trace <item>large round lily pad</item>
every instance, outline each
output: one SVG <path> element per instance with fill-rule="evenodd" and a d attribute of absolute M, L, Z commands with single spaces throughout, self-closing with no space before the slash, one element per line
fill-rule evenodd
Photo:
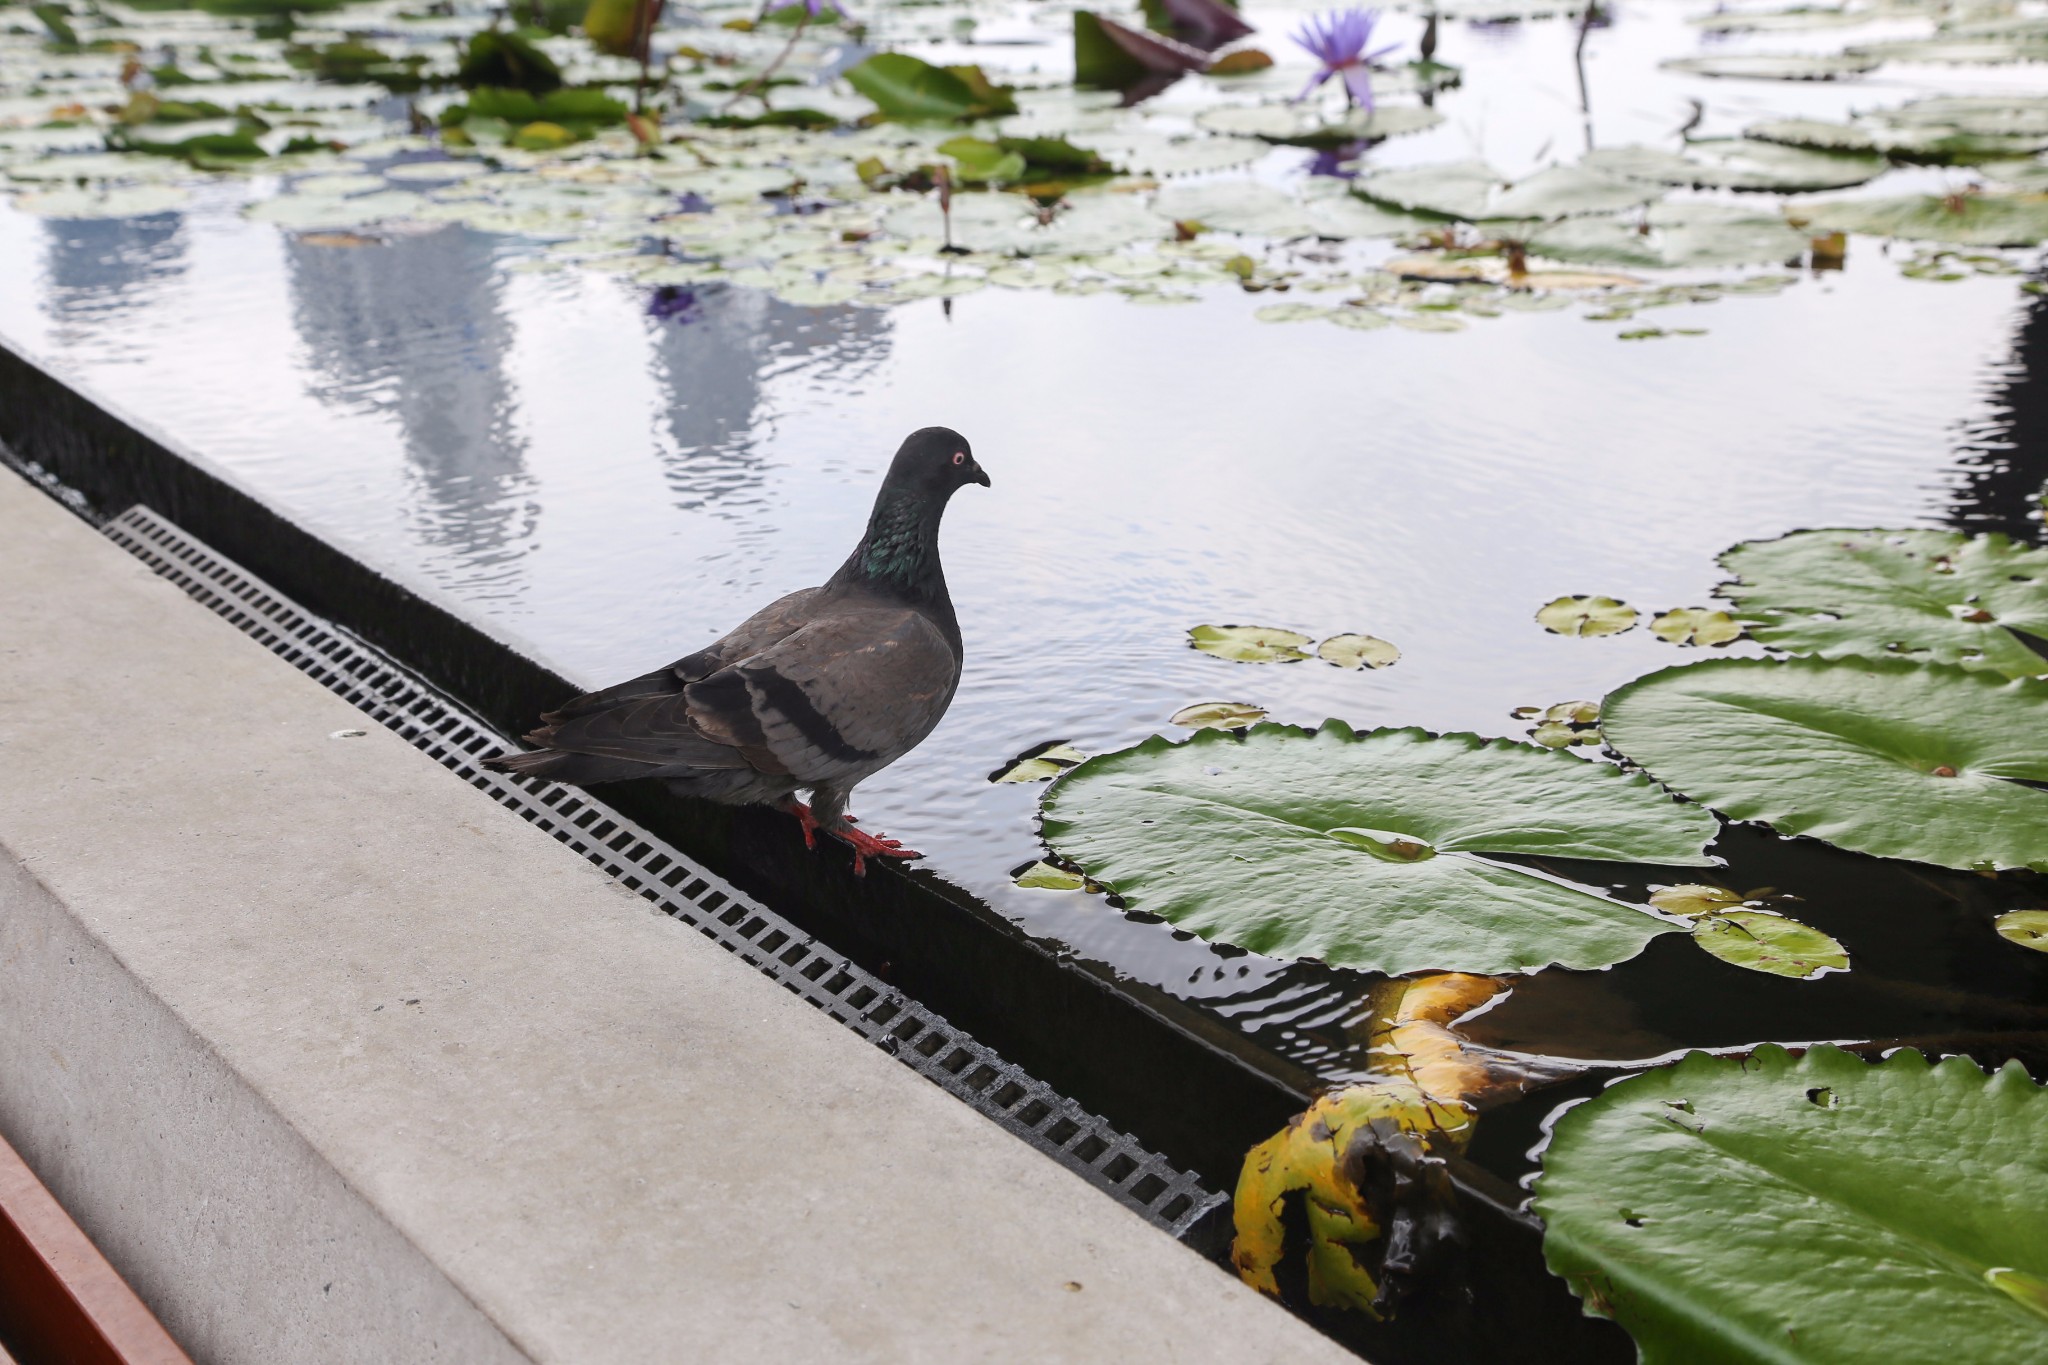
<path fill-rule="evenodd" d="M 1770 647 L 1792 653 L 1824 656 L 1901 654 L 2019 677 L 2048 673 L 2048 662 L 2013 634 L 2012 629 L 2048 639 L 2048 551 L 2017 545 L 2002 535 L 1971 536 L 1927 530 L 1812 530 L 1738 545 L 1721 556 L 1719 563 L 1736 577 L 1716 592 L 1734 605 L 1753 638 Z"/>
<path fill-rule="evenodd" d="M 1207 730 L 1178 745 L 1156 738 L 1079 766 L 1049 790 L 1042 807 L 1045 841 L 1139 910 L 1156 914 L 1204 938 L 1284 958 L 1314 957 L 1339 966 L 1395 973 L 1432 969 L 1485 973 L 1522 972 L 1552 964 L 1589 969 L 1625 960 L 1675 924 L 1495 855 L 1524 855 L 1694 866 L 1712 863 L 1703 850 L 1718 828 L 1705 810 L 1674 803 L 1639 776 L 1535 746 L 1462 734 L 1435 736 L 1414 728 L 1359 733 L 1334 720 L 1314 732 L 1267 722 L 1239 735 Z"/>
<path fill-rule="evenodd" d="M 1797 192 L 1843 188 L 1864 183 L 1886 170 L 1890 164 L 1881 156 L 1844 152 L 1824 152 L 1743 138 L 1704 139 L 1687 144 L 1683 155 L 1650 147 L 1630 146 L 1598 149 L 1586 155 L 1581 164 L 1614 175 L 1672 185 L 1763 192 Z"/>
<path fill-rule="evenodd" d="M 2032 193 L 1959 193 L 1944 195 L 1916 195 L 1863 199 L 1838 199 L 1800 205 L 1800 211 L 1816 229 L 1974 246 L 2032 246 L 2048 240 L 2048 195 Z"/>
<path fill-rule="evenodd" d="M 1590 264 L 1661 268 L 1697 268 L 1782 263 L 1800 258 L 1807 249 L 1808 237 L 1789 226 L 1782 215 L 1730 204 L 1691 201 L 1653 206 L 1641 218 L 1593 216 L 1574 218 L 1547 226 L 1528 241 L 1530 252 L 1549 258 Z"/>
<path fill-rule="evenodd" d="M 1691 1054 L 1675 1065 L 1620 1082 L 1558 1120 L 1535 1188 L 1548 1263 L 1586 1302 L 1587 1312 L 1615 1319 L 1634 1336 L 1644 1365 L 1966 1359 L 2016 1361 L 2048 1359 L 2048 1097 L 2015 1062 L 1989 1077 L 1963 1057 L 1930 1066 L 1918 1052 L 1902 1051 L 1874 1066 L 1834 1047 L 1817 1047 L 1799 1058 L 1768 1045 L 1747 1059 Z"/>
<path fill-rule="evenodd" d="M 1784 835 L 1808 835 L 1854 851 L 1963 869 L 2048 868 L 2048 791 L 2027 783 L 2048 782 L 2048 682 L 1894 659 L 1788 660 L 1724 659 L 1663 670 L 1625 685 L 1605 700 L 1601 720 L 1606 742 L 1666 785 L 1734 819 L 1762 821 Z"/>

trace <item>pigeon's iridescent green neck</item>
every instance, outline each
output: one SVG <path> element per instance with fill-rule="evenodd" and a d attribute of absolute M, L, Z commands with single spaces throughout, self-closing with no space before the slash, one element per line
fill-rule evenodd
<path fill-rule="evenodd" d="M 943 591 L 943 579 L 939 566 L 937 538 L 944 502 L 918 491 L 885 488 L 876 503 L 866 533 L 847 566 L 861 577 L 914 598 L 926 598 Z"/>

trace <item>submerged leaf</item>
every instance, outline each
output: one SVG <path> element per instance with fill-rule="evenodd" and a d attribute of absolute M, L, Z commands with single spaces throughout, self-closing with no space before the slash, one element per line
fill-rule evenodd
<path fill-rule="evenodd" d="M 1625 685 L 1605 700 L 1602 725 L 1610 745 L 1671 788 L 1736 820 L 1759 820 L 1782 834 L 1811 836 L 1850 850 L 1962 869 L 2027 867 L 2048 871 L 2048 792 L 2029 784 L 2048 782 L 2048 682 L 1899 660 L 1802 658 L 1790 660 L 1720 659 L 1663 670 Z"/>
<path fill-rule="evenodd" d="M 1335 720 L 1312 732 L 1266 722 L 1239 736 L 1211 730 L 1176 745 L 1159 738 L 1091 760 L 1050 790 L 1041 808 L 1047 844 L 1143 910 L 1203 937 L 1280 958 L 1310 957 L 1360 970 L 1512 972 L 1553 964 L 1590 968 L 1626 959 L 1673 926 L 1640 910 L 1498 855 L 1530 855 L 1699 866 L 1713 862 L 1702 849 L 1718 828 L 1706 811 L 1673 803 L 1640 777 L 1525 744 L 1403 729 L 1357 734 Z"/>
<path fill-rule="evenodd" d="M 1311 1300 L 1318 1305 L 1350 1307 L 1379 1317 L 1381 1286 L 1359 1255 L 1374 1242 L 1392 1243 L 1395 1222 L 1430 1210 L 1371 1206 L 1365 1192 L 1373 1167 L 1390 1159 L 1405 1163 L 1411 1176 L 1428 1176 L 1432 1157 L 1440 1168 L 1442 1153 L 1459 1151 L 1469 1136 L 1473 1118 L 1462 1106 L 1434 1103 L 1412 1085 L 1392 1082 L 1357 1086 L 1323 1096 L 1276 1135 L 1251 1149 L 1241 1170 L 1234 1200 L 1232 1261 L 1244 1283 L 1276 1297 L 1280 1289 L 1275 1274 L 1288 1242 L 1283 1219 L 1289 1194 L 1301 1191 L 1308 1234 L 1308 1287 Z M 1413 1180 L 1427 1199 L 1448 1195 L 1439 1181 Z"/>
<path fill-rule="evenodd" d="M 988 776 L 989 782 L 998 784 L 1047 781 L 1084 761 L 1088 756 L 1063 741 L 1054 741 L 1031 748 Z"/>
<path fill-rule="evenodd" d="M 1548 1265 L 1597 1313 L 1628 1329 L 1645 1361 L 1859 1361 L 1872 1357 L 1933 1361 L 1959 1354 L 1991 1362 L 2048 1357 L 2048 1313 L 2013 1294 L 2048 1265 L 2048 1182 L 2042 1179 L 2041 1151 L 2048 1148 L 2048 1095 L 2014 1062 L 1989 1077 L 1962 1056 L 1933 1065 L 1909 1049 L 1872 1065 L 1834 1047 L 1817 1047 L 1796 1058 L 1774 1045 L 1743 1058 L 1699 1054 L 1616 1084 L 1557 1119 L 1535 1188 Z"/>
<path fill-rule="evenodd" d="M 1728 612 L 1701 608 L 1678 608 L 1663 613 L 1654 618 L 1649 628 L 1657 638 L 1676 645 L 1718 646 L 1739 639 L 1744 630 Z"/>
<path fill-rule="evenodd" d="M 1650 904 L 1667 913 L 1688 917 L 1705 915 L 1743 907 L 1747 902 L 1747 897 L 1722 887 L 1704 884 L 1680 884 L 1659 889 L 1650 895 Z"/>
<path fill-rule="evenodd" d="M 2048 910 L 2018 910 L 1999 915 L 1993 923 L 1997 933 L 2013 943 L 2039 951 L 2048 952 Z"/>
<path fill-rule="evenodd" d="M 1168 723 L 1193 729 L 1235 730 L 1243 728 L 1264 719 L 1268 713 L 1262 708 L 1243 703 L 1211 702 L 1189 706 L 1175 713 Z"/>
<path fill-rule="evenodd" d="M 1536 621 L 1552 633 L 1577 637 L 1596 637 L 1622 633 L 1634 627 L 1638 616 L 1636 609 L 1616 599 L 1603 596 L 1566 596 L 1552 600 L 1536 612 Z"/>
<path fill-rule="evenodd" d="M 1263 663 L 1300 661 L 1309 658 L 1304 648 L 1312 642 L 1311 637 L 1284 629 L 1242 625 L 1201 625 L 1189 630 L 1190 646 L 1198 651 L 1239 662 Z"/>
<path fill-rule="evenodd" d="M 1733 604 L 1752 637 L 1770 648 L 1831 658 L 1852 654 L 1902 654 L 2020 677 L 2048 673 L 2048 662 L 2013 631 L 2048 639 L 2048 551 L 2018 544 L 1999 534 L 1976 536 L 1928 530 L 1830 530 L 1799 531 L 1774 540 L 1745 542 L 1724 553 L 1718 562 L 1736 577 L 1716 592 Z"/>
<path fill-rule="evenodd" d="M 1500 1051 L 1469 1042 L 1456 1031 L 1457 1022 L 1496 1001 L 1510 989 L 1511 980 L 1462 972 L 1390 979 L 1373 988 L 1369 997 L 1368 1064 L 1374 1072 L 1414 1085 L 1427 1099 L 1440 1104 L 1459 1104 L 1477 1110 L 1584 1069 L 1578 1064 Z"/>
<path fill-rule="evenodd" d="M 1375 670 L 1391 666 L 1401 658 L 1400 650 L 1390 642 L 1365 634 L 1344 634 L 1328 638 L 1318 647 L 1317 654 L 1325 661 L 1346 669 L 1370 668 Z"/>

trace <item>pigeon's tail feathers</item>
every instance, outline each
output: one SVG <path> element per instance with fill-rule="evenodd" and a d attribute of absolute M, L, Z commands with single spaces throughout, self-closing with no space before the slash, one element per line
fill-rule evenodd
<path fill-rule="evenodd" d="M 503 773 L 533 777 L 580 786 L 628 779 L 648 775 L 652 765 L 635 761 L 550 749 L 532 751 L 510 751 L 483 760 L 483 766 Z"/>

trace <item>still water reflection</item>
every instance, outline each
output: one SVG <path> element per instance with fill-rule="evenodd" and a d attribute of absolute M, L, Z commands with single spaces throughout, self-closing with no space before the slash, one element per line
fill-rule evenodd
<path fill-rule="evenodd" d="M 1210 948 L 1078 894 L 1018 891 L 1007 872 L 1033 856 L 1034 789 L 989 786 L 984 776 L 1016 751 L 1056 738 L 1097 753 L 1151 734 L 1192 701 L 1250 701 L 1283 719 L 1518 734 L 1509 709 L 1599 694 L 1681 656 L 1643 631 L 1596 642 L 1548 637 L 1530 621 L 1535 606 L 1562 592 L 1608 592 L 1646 608 L 1704 604 L 1729 543 L 1812 525 L 1972 525 L 2032 532 L 2043 429 L 2021 392 L 2045 330 L 2009 278 L 1919 283 L 1859 242 L 1846 271 L 1810 278 L 1777 297 L 1729 299 L 1686 316 L 1705 336 L 1634 344 L 1571 313 L 1499 317 L 1454 336 L 1261 325 L 1235 289 L 1177 309 L 997 290 L 890 310 L 802 309 L 717 285 L 654 317 L 648 290 L 600 273 L 538 274 L 520 268 L 532 248 L 454 228 L 367 245 L 321 243 L 241 220 L 229 198 L 126 223 L 43 222 L 0 209 L 0 260 L 40 263 L 0 278 L 0 335 L 211 460 L 372 562 L 437 591 L 569 675 L 595 684 L 643 670 L 709 640 L 771 596 L 823 579 L 855 540 L 881 469 L 905 431 L 936 422 L 968 433 L 996 487 L 954 507 L 944 548 L 969 654 L 954 712 L 924 748 L 861 789 L 855 808 L 1035 934 L 1192 1000 L 1331 1080 L 1358 1069 L 1361 977 Z M 2041 970 L 1983 928 L 1996 888 L 1936 877 L 1908 895 L 1845 857 L 1740 836 L 1730 884 L 1774 885 L 1808 898 L 1802 916 L 1849 941 L 1858 970 L 1806 984 L 1742 974 L 1672 937 L 1611 973 L 1543 973 L 1485 1019 L 1495 1042 L 1581 1056 L 1648 1056 L 1680 1046 L 2016 1023 L 1979 1018 L 1962 981 L 2019 972 L 2007 1000 L 2048 992 Z M 1399 643 L 1404 660 L 1384 673 L 1231 665 L 1186 649 L 1185 629 L 1203 621 L 1254 621 L 1321 634 L 1364 630 Z"/>

